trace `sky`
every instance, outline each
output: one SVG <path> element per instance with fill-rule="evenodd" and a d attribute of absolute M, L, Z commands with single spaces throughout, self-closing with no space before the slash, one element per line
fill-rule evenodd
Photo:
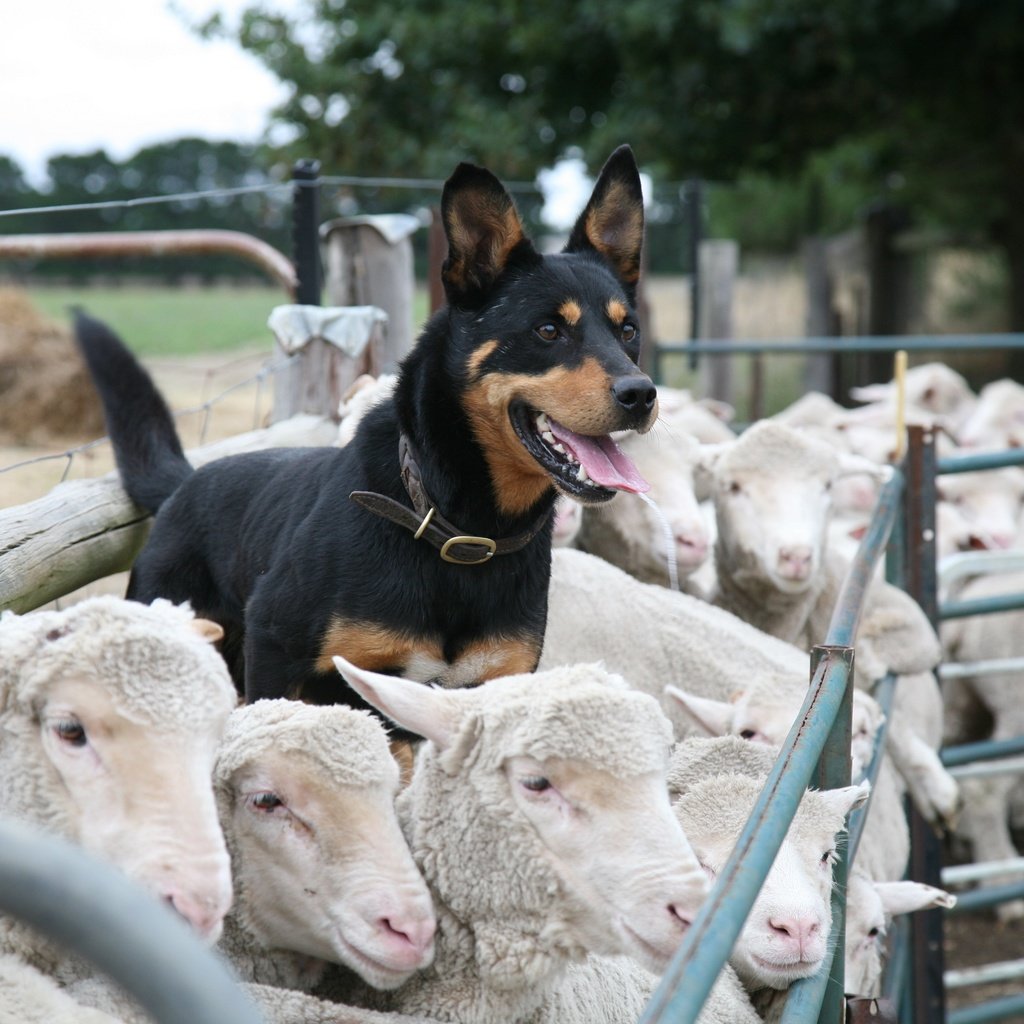
<path fill-rule="evenodd" d="M 176 0 L 185 17 L 175 14 L 168 0 L 14 0 L 6 13 L 0 39 L 0 151 L 16 160 L 36 185 L 45 177 L 45 159 L 58 153 L 80 153 L 102 148 L 119 160 L 147 144 L 189 135 L 246 142 L 258 139 L 266 127 L 269 112 L 282 96 L 282 86 L 259 62 L 228 41 L 203 42 L 187 25 L 221 9 L 230 19 L 247 5 L 245 0 Z M 302 0 L 265 0 L 261 5 L 288 12 L 298 11 Z"/>
<path fill-rule="evenodd" d="M 45 161 L 53 155 L 83 153 L 103 149 L 115 159 L 125 159 L 143 146 L 188 135 L 241 142 L 257 141 L 266 130 L 271 109 L 283 98 L 283 87 L 257 60 L 229 41 L 204 41 L 187 27 L 220 10 L 230 24 L 252 0 L 174 0 L 111 0 L 10 0 L 0 40 L 0 154 L 14 158 L 35 186 L 45 183 Z M 543 217 L 555 228 L 568 229 L 592 187 L 581 161 L 569 160 L 541 176 L 547 200 Z M 303 0 L 259 0 L 260 6 L 294 15 L 302 11 Z"/>

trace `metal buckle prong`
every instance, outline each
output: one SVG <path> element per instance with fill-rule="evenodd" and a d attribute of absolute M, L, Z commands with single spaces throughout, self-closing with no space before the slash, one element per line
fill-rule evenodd
<path fill-rule="evenodd" d="M 420 525 L 414 534 L 414 539 L 418 540 L 423 534 L 429 524 L 435 513 L 435 508 L 431 507 L 424 517 Z"/>

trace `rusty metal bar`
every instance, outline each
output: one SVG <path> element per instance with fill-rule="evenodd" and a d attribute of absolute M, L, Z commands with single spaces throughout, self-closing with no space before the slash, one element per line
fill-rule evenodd
<path fill-rule="evenodd" d="M 256 237 L 242 232 L 214 229 L 190 229 L 184 230 L 79 233 L 23 235 L 0 235 L 0 259 L 44 259 L 64 257 L 86 258 L 129 256 L 204 255 L 215 253 L 231 254 L 257 266 L 285 290 L 290 297 L 294 295 L 297 283 L 296 273 L 290 260 L 272 246 Z"/>

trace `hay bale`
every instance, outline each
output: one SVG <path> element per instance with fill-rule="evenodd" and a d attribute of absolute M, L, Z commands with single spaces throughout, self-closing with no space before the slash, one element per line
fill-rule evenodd
<path fill-rule="evenodd" d="M 101 405 L 69 330 L 48 320 L 34 307 L 26 294 L 17 288 L 0 288 L 0 440 L 17 443 L 44 443 L 57 439 L 64 441 L 86 440 L 103 435 L 105 430 Z"/>

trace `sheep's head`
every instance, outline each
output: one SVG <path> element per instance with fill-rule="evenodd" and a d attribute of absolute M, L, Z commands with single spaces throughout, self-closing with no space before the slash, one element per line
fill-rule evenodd
<path fill-rule="evenodd" d="M 831 919 L 832 866 L 836 857 L 836 844 L 848 811 L 866 799 L 868 787 L 864 785 L 820 792 L 807 791 L 734 948 L 730 962 L 749 989 L 788 987 L 793 981 L 816 973 L 826 956 Z M 763 780 L 740 776 L 714 776 L 692 786 L 676 801 L 676 812 L 705 871 L 714 880 L 729 857 L 763 787 Z"/>
<path fill-rule="evenodd" d="M 1022 506 L 1024 502 L 1024 471 L 1016 467 L 1007 467 L 999 470 L 948 475 L 942 477 L 936 490 L 940 508 L 949 505 L 967 529 L 967 544 L 958 546 L 969 548 L 991 548 L 1006 549 L 1016 545 L 1020 538 Z"/>
<path fill-rule="evenodd" d="M 630 689 L 599 666 L 586 665 L 494 680 L 470 691 L 444 691 L 364 671 L 336 658 L 339 669 L 364 698 L 400 724 L 430 740 L 418 757 L 415 779 L 400 800 L 418 806 L 406 832 L 433 888 L 456 917 L 475 928 L 479 966 L 495 985 L 522 984 L 522 973 L 530 977 L 552 953 L 578 960 L 588 952 L 632 955 L 654 970 L 663 970 L 706 892 L 705 880 L 669 805 L 665 778 L 671 741 L 671 728 L 653 699 Z"/>
<path fill-rule="evenodd" d="M 30 801 L 21 790 L 7 793 L 5 810 L 57 829 L 156 892 L 207 938 L 215 939 L 231 900 L 230 868 L 216 813 L 210 779 L 217 744 L 236 695 L 222 659 L 210 644 L 221 632 L 214 624 L 194 619 L 188 609 L 159 601 L 150 606 L 105 597 L 88 600 L 63 611 L 5 618 L 0 626 L 0 659 L 5 727 L 21 739 L 15 754 L 21 774 L 37 788 Z"/>
<path fill-rule="evenodd" d="M 796 688 L 789 676 L 772 676 L 751 684 L 733 695 L 729 702 L 697 696 L 670 685 L 664 690 L 689 726 L 688 731 L 712 737 L 737 736 L 745 740 L 775 747 L 781 746 L 791 729 L 806 696 L 806 687 Z M 884 718 L 880 706 L 871 696 L 860 690 L 854 690 L 851 727 L 851 777 L 856 780 L 862 777 L 874 754 L 876 736 Z"/>
<path fill-rule="evenodd" d="M 956 904 L 956 897 L 942 890 L 916 881 L 875 882 L 856 868 L 850 873 L 847 886 L 844 977 L 846 992 L 864 997 L 873 997 L 879 995 L 886 934 L 893 916 L 935 907 L 950 908 Z"/>
<path fill-rule="evenodd" d="M 430 897 L 401 833 L 393 805 L 400 778 L 382 726 L 368 713 L 341 707 L 314 707 L 291 701 L 260 701 L 232 713 L 214 770 L 221 817 L 232 848 L 240 920 L 266 948 L 287 950 L 350 967 L 376 988 L 392 989 L 432 961 L 435 921 Z"/>
<path fill-rule="evenodd" d="M 762 593 L 766 586 L 778 593 L 797 595 L 809 591 L 820 577 L 832 508 L 832 488 L 841 475 L 864 473 L 886 476 L 892 471 L 835 449 L 821 441 L 772 421 L 758 422 L 733 443 L 705 448 L 700 467 L 709 477 L 718 530 L 716 558 L 721 567 L 718 575 L 726 575 L 742 590 Z"/>

